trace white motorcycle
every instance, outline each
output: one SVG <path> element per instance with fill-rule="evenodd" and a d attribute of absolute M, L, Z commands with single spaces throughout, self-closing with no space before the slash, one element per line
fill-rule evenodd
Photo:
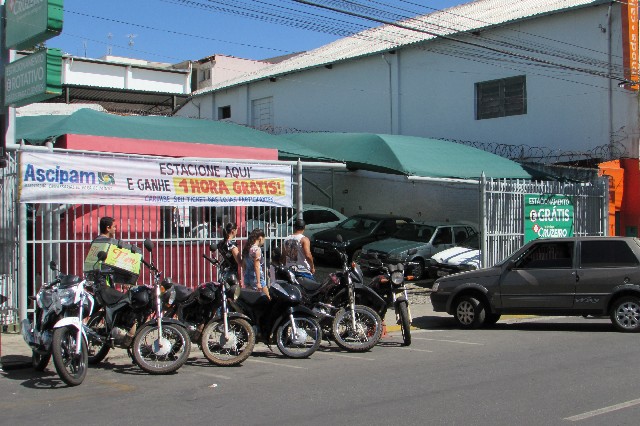
<path fill-rule="evenodd" d="M 58 272 L 57 277 L 50 283 L 44 283 L 35 297 L 36 303 L 35 314 L 33 323 L 26 319 L 21 324 L 23 338 L 32 349 L 32 363 L 34 368 L 39 371 L 44 371 L 53 355 L 55 369 L 62 380 L 70 386 L 75 386 L 81 384 L 85 378 L 88 366 L 87 336 L 82 320 L 93 312 L 94 302 L 93 296 L 84 289 L 88 286 L 87 281 L 77 276 L 61 274 L 53 260 L 50 264 L 51 269 Z"/>

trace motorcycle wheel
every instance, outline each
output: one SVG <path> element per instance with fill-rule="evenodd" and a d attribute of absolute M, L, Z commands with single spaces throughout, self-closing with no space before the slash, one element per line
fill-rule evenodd
<path fill-rule="evenodd" d="M 316 351 L 320 345 L 322 338 L 322 333 L 320 325 L 314 318 L 304 317 L 294 317 L 295 324 L 297 331 L 297 336 L 293 335 L 291 320 L 289 319 L 277 328 L 276 342 L 279 349 L 285 356 L 292 358 L 304 358 L 308 357 Z"/>
<path fill-rule="evenodd" d="M 248 358 L 252 352 L 255 344 L 255 335 L 252 327 L 246 320 L 239 318 L 228 319 L 229 327 L 229 338 L 225 340 L 224 331 L 224 324 L 222 320 L 212 321 L 207 324 L 202 332 L 201 343 L 201 348 L 204 355 L 211 363 L 221 366 L 231 366 L 239 364 Z"/>
<path fill-rule="evenodd" d="M 51 357 L 51 353 L 45 354 L 40 353 L 36 351 L 32 351 L 32 365 L 35 371 L 44 371 L 49 363 Z"/>
<path fill-rule="evenodd" d="M 100 336 L 106 338 L 104 343 L 97 342 L 89 338 L 88 349 L 88 361 L 89 365 L 96 365 L 103 361 L 109 352 L 110 348 L 107 338 L 107 332 L 104 314 L 104 310 L 102 310 L 91 316 L 87 324 L 87 326 Z"/>
<path fill-rule="evenodd" d="M 411 326 L 409 317 L 408 306 L 408 302 L 404 301 L 398 304 L 398 314 L 400 319 L 401 331 L 404 345 L 408 347 L 411 343 L 411 333 L 410 328 Z"/>
<path fill-rule="evenodd" d="M 86 375 L 88 367 L 88 354 L 87 347 L 82 337 L 79 343 L 81 346 L 80 354 L 76 355 L 77 335 L 77 330 L 73 327 L 62 327 L 55 329 L 53 334 L 52 347 L 52 352 L 55 369 L 62 380 L 70 386 L 76 386 L 82 383 Z"/>
<path fill-rule="evenodd" d="M 378 343 L 382 334 L 382 321 L 379 315 L 372 309 L 363 305 L 355 305 L 355 315 L 356 329 L 353 330 L 351 310 L 343 308 L 338 311 L 333 322 L 333 336 L 336 343 L 343 349 L 353 352 L 363 352 L 369 350 Z"/>
<path fill-rule="evenodd" d="M 133 357 L 136 364 L 143 370 L 151 374 L 168 374 L 174 372 L 187 362 L 190 351 L 191 342 L 187 332 L 181 325 L 167 323 L 162 325 L 162 336 L 158 339 L 158 327 L 155 325 L 144 325 L 135 336 L 132 346 Z"/>

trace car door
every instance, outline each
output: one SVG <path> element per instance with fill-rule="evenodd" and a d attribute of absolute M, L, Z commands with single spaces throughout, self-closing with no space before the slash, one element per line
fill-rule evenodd
<path fill-rule="evenodd" d="M 606 240 L 582 240 L 579 245 L 579 268 L 577 272 L 578 280 L 576 284 L 576 291 L 574 305 L 576 309 L 596 309 L 601 310 L 606 308 L 607 298 L 615 287 L 623 284 L 640 282 L 638 271 L 639 261 L 625 240 L 608 239 Z"/>
<path fill-rule="evenodd" d="M 576 270 L 574 266 L 575 246 L 573 241 L 547 241 L 536 242 L 508 266 L 500 279 L 500 295 L 503 308 L 508 309 L 542 309 L 569 308 L 573 307 L 576 283 Z"/>
<path fill-rule="evenodd" d="M 430 256 L 437 253 L 449 248 L 453 247 L 453 237 L 452 228 L 449 226 L 439 226 L 436 230 L 432 239 L 432 246 L 430 249 Z"/>

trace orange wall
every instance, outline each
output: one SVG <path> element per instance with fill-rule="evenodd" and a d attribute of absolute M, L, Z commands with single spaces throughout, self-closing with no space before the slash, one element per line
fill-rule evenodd
<path fill-rule="evenodd" d="M 609 235 L 637 236 L 640 229 L 640 163 L 638 159 L 620 159 L 599 164 L 600 175 L 609 177 Z M 617 233 L 614 231 L 618 229 Z"/>

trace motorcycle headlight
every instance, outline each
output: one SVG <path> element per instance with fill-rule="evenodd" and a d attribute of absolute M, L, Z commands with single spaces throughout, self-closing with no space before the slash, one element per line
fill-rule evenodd
<path fill-rule="evenodd" d="M 404 280 L 404 276 L 403 271 L 397 270 L 391 274 L 391 280 L 394 285 L 400 285 L 402 284 Z"/>
<path fill-rule="evenodd" d="M 390 262 L 401 262 L 404 257 L 398 254 L 392 254 L 391 256 L 390 254 L 387 260 Z"/>
<path fill-rule="evenodd" d="M 74 304 L 76 295 L 76 288 L 74 287 L 70 287 L 72 288 L 61 289 L 58 291 L 58 295 L 60 302 L 61 306 L 68 306 Z"/>

